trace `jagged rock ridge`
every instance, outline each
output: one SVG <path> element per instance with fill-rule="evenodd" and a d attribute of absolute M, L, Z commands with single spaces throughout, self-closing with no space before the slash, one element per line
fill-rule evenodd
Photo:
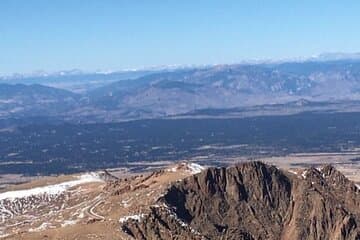
<path fill-rule="evenodd" d="M 326 166 L 320 169 L 311 168 L 298 175 L 286 172 L 260 162 L 250 162 L 227 168 L 210 168 L 176 183 L 172 184 L 164 196 L 158 200 L 158 204 L 150 207 L 149 211 L 136 218 L 130 218 L 121 222 L 122 230 L 128 234 L 129 238 L 140 239 L 360 239 L 360 192 L 356 186 L 339 172 L 331 166 Z"/>

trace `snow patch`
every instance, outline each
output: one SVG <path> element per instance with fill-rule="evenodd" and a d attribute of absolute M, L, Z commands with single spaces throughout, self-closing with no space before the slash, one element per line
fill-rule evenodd
<path fill-rule="evenodd" d="M 304 172 L 300 175 L 305 179 L 306 179 L 306 175 L 308 171 L 309 170 L 307 170 L 303 171 Z"/>
<path fill-rule="evenodd" d="M 189 163 L 188 166 L 189 169 L 192 174 L 196 174 L 199 173 L 205 169 L 204 167 L 198 164 L 194 163 Z"/>
<path fill-rule="evenodd" d="M 169 207 L 166 203 L 163 203 L 162 206 L 157 205 L 157 204 L 152 206 L 158 208 L 162 208 L 166 210 L 171 218 L 173 218 L 178 224 L 184 228 L 189 228 L 192 233 L 198 235 L 200 235 L 200 233 L 191 227 L 189 225 L 179 218 L 178 218 L 177 214 L 173 211 L 173 209 Z"/>
<path fill-rule="evenodd" d="M 45 230 L 49 228 L 55 228 L 49 223 L 45 223 L 47 222 L 43 223 L 38 227 L 36 228 L 31 228 L 27 231 L 32 232 L 39 232 Z"/>
<path fill-rule="evenodd" d="M 293 170 L 289 170 L 287 171 L 293 174 L 298 175 L 298 172 L 297 172 Z"/>
<path fill-rule="evenodd" d="M 121 217 L 119 220 L 120 223 L 123 223 L 129 220 L 134 220 L 139 222 L 140 220 L 146 216 L 146 214 L 140 214 L 136 215 L 133 215 Z"/>
<path fill-rule="evenodd" d="M 174 167 L 168 170 L 170 172 L 177 172 L 177 167 Z"/>
<path fill-rule="evenodd" d="M 73 225 L 77 223 L 77 221 L 75 220 L 66 220 L 61 224 L 61 228 L 62 227 Z"/>
<path fill-rule="evenodd" d="M 51 185 L 24 190 L 13 191 L 3 192 L 5 193 L 0 193 L 0 201 L 3 200 L 7 199 L 8 200 L 12 200 L 20 198 L 25 198 L 33 196 L 46 194 L 49 195 L 56 195 L 60 194 L 68 189 L 78 185 L 93 182 L 103 182 L 99 176 L 97 174 L 93 173 L 87 173 L 89 174 L 84 174 L 80 176 L 79 176 L 77 180 L 69 181 L 58 184 Z"/>
<path fill-rule="evenodd" d="M 205 169 L 204 167 L 198 164 L 194 163 L 182 163 L 178 165 L 168 169 L 165 171 L 172 172 L 176 172 L 180 170 L 184 170 L 184 169 L 192 174 L 196 174 L 201 172 L 201 171 Z"/>

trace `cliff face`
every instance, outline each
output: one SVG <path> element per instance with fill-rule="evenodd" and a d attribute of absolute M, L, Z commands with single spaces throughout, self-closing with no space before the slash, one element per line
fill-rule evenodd
<path fill-rule="evenodd" d="M 170 186 L 166 194 L 158 200 L 158 205 L 151 206 L 148 212 L 139 219 L 130 219 L 122 223 L 122 230 L 127 232 L 130 238 L 141 239 L 299 239 L 360 239 L 360 192 L 355 185 L 331 166 L 327 166 L 321 169 L 312 168 L 298 174 L 284 172 L 274 167 L 258 162 L 250 162 L 227 168 L 210 168 Z"/>

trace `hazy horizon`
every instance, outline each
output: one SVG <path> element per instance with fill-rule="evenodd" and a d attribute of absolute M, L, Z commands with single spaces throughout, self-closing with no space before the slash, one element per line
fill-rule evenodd
<path fill-rule="evenodd" d="M 211 66 L 231 65 L 244 64 L 263 64 L 272 63 L 295 62 L 311 61 L 322 60 L 322 56 L 333 55 L 341 55 L 338 59 L 335 57 L 329 60 L 333 60 L 352 59 L 348 56 L 356 55 L 356 59 L 360 59 L 360 53 L 356 52 L 325 52 L 323 53 L 315 54 L 308 56 L 300 56 L 284 58 L 274 59 L 276 58 L 243 59 L 236 62 L 209 63 L 195 64 L 196 63 L 176 64 L 163 64 L 155 65 L 139 66 L 135 66 L 131 68 L 111 69 L 101 69 L 97 68 L 93 69 L 81 69 L 77 68 L 59 69 L 49 71 L 42 69 L 38 69 L 28 72 L 14 72 L 6 74 L 2 74 L 0 71 L 0 77 L 16 77 L 17 75 L 22 76 L 28 77 L 35 76 L 45 76 L 54 74 L 55 75 L 64 73 L 64 74 L 73 72 L 75 74 L 91 74 L 95 73 L 102 74 L 109 74 L 119 72 L 144 71 L 149 70 L 159 69 L 163 69 L 170 68 L 168 69 L 191 68 L 197 68 Z"/>
<path fill-rule="evenodd" d="M 0 25 L 0 75 L 10 75 L 14 73 L 30 73 L 38 71 L 52 72 L 69 69 L 80 69 L 84 71 L 109 71 L 166 65 L 232 64 L 250 60 L 301 58 L 328 52 L 337 52 L 354 53 L 360 51 L 358 45 L 360 34 L 357 30 L 358 14 L 360 3 L 356 1 L 350 1 L 346 3 L 323 1 L 281 2 L 240 1 L 214 2 L 203 1 L 161 2 L 147 2 L 89 1 L 85 3 L 80 1 L 13 1 L 5 0 L 0 2 L 2 17 Z"/>

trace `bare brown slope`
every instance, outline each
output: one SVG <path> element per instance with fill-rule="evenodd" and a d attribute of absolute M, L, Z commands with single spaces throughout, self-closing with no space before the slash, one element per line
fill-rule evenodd
<path fill-rule="evenodd" d="M 122 223 L 122 229 L 129 234 L 129 238 L 142 239 L 360 239 L 360 192 L 354 184 L 333 168 L 328 166 L 318 170 L 313 168 L 307 170 L 300 175 L 286 173 L 274 167 L 258 162 L 242 164 L 228 168 L 209 168 L 199 174 L 191 176 L 172 185 L 164 196 L 160 198 L 157 205 L 150 207 L 149 211 L 140 220 L 130 219 Z"/>

